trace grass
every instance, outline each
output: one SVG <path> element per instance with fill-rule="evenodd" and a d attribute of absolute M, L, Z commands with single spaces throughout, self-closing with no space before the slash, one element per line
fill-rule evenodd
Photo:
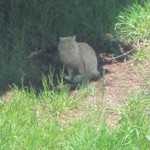
<path fill-rule="evenodd" d="M 21 77 L 25 75 L 27 81 L 31 80 L 35 82 L 35 81 L 40 80 L 42 75 L 41 70 L 32 63 L 28 64 L 28 55 L 32 52 L 40 50 L 44 51 L 47 50 L 50 52 L 57 51 L 57 47 L 58 41 L 59 36 L 66 36 L 76 34 L 79 41 L 85 41 L 95 48 L 96 52 L 112 52 L 116 51 L 116 46 L 113 45 L 113 42 L 126 38 L 130 38 L 134 41 L 140 38 L 149 38 L 149 25 L 149 8 L 150 6 L 148 1 L 140 1 L 135 0 L 131 1 L 114 1 L 110 0 L 106 2 L 102 0 L 91 1 L 89 0 L 84 3 L 81 1 L 71 1 L 67 0 L 63 2 L 57 2 L 53 0 L 47 0 L 43 2 L 34 0 L 30 1 L 28 0 L 24 1 L 11 1 L 5 2 L 5 0 L 0 1 L 0 30 L 1 34 L 0 39 L 0 66 L 1 70 L 0 79 L 1 87 L 3 87 L 14 82 L 19 85 Z M 107 36 L 110 35 L 111 39 Z"/>
<path fill-rule="evenodd" d="M 103 108 L 103 99 L 97 99 L 98 102 L 96 107 L 88 105 L 85 101 L 87 96 L 96 96 L 96 92 L 93 85 L 81 86 L 77 93 L 73 97 L 68 95 L 70 94 L 69 87 L 63 85 L 63 78 L 58 79 L 59 87 L 58 89 L 54 88 L 53 81 L 53 76 L 54 70 L 50 69 L 50 73 L 48 77 L 43 76 L 42 80 L 43 84 L 43 90 L 37 95 L 35 90 L 33 88 L 23 87 L 19 88 L 16 86 L 12 87 L 11 91 L 4 96 L 0 97 L 0 149 L 67 149 L 65 150 L 74 149 L 79 149 L 83 150 L 86 149 L 101 150 L 106 149 L 110 150 L 123 149 L 149 149 L 150 143 L 150 122 L 149 118 L 150 108 L 150 93 L 149 86 L 145 89 L 139 92 L 132 92 L 128 95 L 125 108 L 120 110 L 120 118 L 116 127 L 112 127 L 107 123 L 106 116 L 108 110 Z M 80 111 L 82 105 L 82 114 L 76 117 L 70 113 L 74 110 Z M 61 115 L 66 116 L 65 120 L 61 119 Z M 62 77 L 64 76 L 64 72 L 62 69 Z M 114 105 L 114 109 L 118 110 Z M 104 95 L 104 91 L 101 91 Z"/>
<path fill-rule="evenodd" d="M 128 7 L 124 8 L 124 10 L 120 12 L 120 13 L 117 18 L 118 18 L 118 20 L 115 26 L 116 26 L 115 28 L 119 35 L 122 39 L 131 39 L 132 41 L 136 41 L 140 39 L 145 39 L 145 38 L 149 39 L 150 35 L 150 30 L 149 25 L 150 27 L 150 18 L 149 13 L 150 15 L 150 3 L 147 1 L 143 1 L 143 5 L 138 5 L 140 4 L 136 1 L 133 5 L 129 5 Z"/>
<path fill-rule="evenodd" d="M 1 97 L 0 106 L 0 149 L 84 149 L 103 149 L 109 149 L 113 150 L 118 149 L 149 149 L 150 125 L 149 119 L 150 105 L 150 93 L 149 89 L 143 90 L 138 93 L 132 92 L 128 97 L 127 105 L 125 109 L 121 110 L 121 117 L 119 125 L 115 128 L 110 127 L 105 121 L 105 117 L 99 114 L 104 112 L 94 107 L 89 107 L 87 113 L 87 109 L 82 109 L 85 111 L 83 115 L 76 119 L 72 118 L 69 122 L 61 122 L 60 115 L 70 113 L 70 110 L 79 108 L 79 104 L 83 103 L 80 98 L 85 99 L 87 95 L 93 94 L 93 86 L 90 87 L 82 89 L 76 94 L 75 99 L 72 99 L 68 96 L 70 91 L 62 89 L 61 91 L 53 91 L 45 90 L 37 96 L 34 89 L 30 89 L 25 88 L 19 89 L 15 86 L 11 91 L 11 96 L 7 98 L 3 99 Z"/>
<path fill-rule="evenodd" d="M 139 48 L 138 52 L 134 53 L 133 57 L 136 62 L 141 62 L 146 61 L 150 59 L 150 52 L 149 54 L 150 47 L 149 46 L 145 47 L 146 46 Z"/>
<path fill-rule="evenodd" d="M 64 137 L 61 127 L 61 123 L 59 119 L 60 114 L 69 112 L 69 110 L 77 108 L 80 104 L 84 98 L 92 92 L 92 88 L 85 88 L 80 91 L 72 98 L 69 97 L 69 87 L 64 87 L 60 89 L 54 89 L 52 82 L 53 79 L 51 75 L 47 78 L 43 75 L 43 87 L 44 91 L 41 91 L 37 97 L 35 90 L 31 88 L 23 87 L 20 89 L 16 86 L 14 86 L 9 94 L 10 95 L 7 99 L 7 96 L 0 99 L 0 149 L 56 149 L 60 148 L 63 141 Z M 62 79 L 58 82 L 62 85 Z M 50 84 L 52 89 L 50 91 Z"/>

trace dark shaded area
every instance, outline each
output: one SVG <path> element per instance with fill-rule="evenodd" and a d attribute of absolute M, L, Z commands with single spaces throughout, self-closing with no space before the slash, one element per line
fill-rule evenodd
<path fill-rule="evenodd" d="M 76 34 L 77 38 L 77 41 L 86 42 L 90 44 L 96 51 L 99 64 L 99 70 L 102 74 L 103 67 L 106 63 L 110 63 L 113 61 L 108 61 L 103 58 L 113 55 L 114 57 L 119 55 L 131 49 L 131 45 L 126 45 L 115 38 L 114 27 L 116 20 L 116 18 L 121 10 L 129 5 L 132 5 L 135 1 L 122 0 L 94 1 L 75 1 L 66 0 L 65 2 L 52 0 L 50 1 L 47 0 L 43 1 L 37 0 L 36 2 L 25 0 L 15 2 L 9 1 L 1 0 L 0 5 L 0 34 L 1 32 L 0 39 L 0 94 L 5 93 L 14 82 L 17 86 L 21 87 L 21 79 L 24 75 L 24 86 L 33 87 L 39 92 L 42 87 L 42 75 L 48 76 L 49 72 L 49 65 L 55 68 L 54 77 L 54 84 L 57 85 L 57 75 L 60 76 L 60 70 L 63 66 L 59 59 L 57 48 L 59 36 L 67 36 L 71 35 Z M 102 53 L 106 55 L 102 58 L 98 56 Z M 121 58 L 116 61 L 123 61 L 124 57 Z M 111 36 L 107 36 L 108 32 Z M 110 73 L 107 70 L 106 73 Z M 138 1 L 141 3 L 143 1 Z M 68 82 L 65 80 L 66 84 Z M 66 69 L 65 72 L 67 74 Z"/>
<path fill-rule="evenodd" d="M 32 73 L 32 76 L 28 76 L 30 75 L 30 71 L 29 74 L 24 74 L 24 86 L 31 87 L 35 89 L 37 93 L 38 94 L 42 89 L 43 91 L 42 76 L 45 75 L 43 76 L 48 76 L 50 73 L 50 65 L 52 69 L 53 67 L 54 69 L 53 83 L 57 89 L 58 81 L 58 76 L 60 80 L 60 75 L 62 70 L 64 66 L 60 60 L 59 58 L 59 54 L 56 47 L 55 50 L 48 51 L 50 50 L 40 51 L 33 51 L 29 53 L 27 59 L 26 63 Z M 129 59 L 128 56 L 124 56 L 114 60 L 108 60 L 108 58 L 112 58 L 117 56 L 121 54 L 126 52 L 132 48 L 133 47 L 129 45 L 125 45 L 124 43 L 119 42 L 115 42 L 111 44 L 118 50 L 117 53 L 99 53 L 97 50 L 96 53 L 98 61 L 98 69 L 100 73 L 100 79 L 102 78 L 104 69 L 103 66 L 107 65 L 105 64 L 110 64 L 116 62 L 122 62 L 125 60 Z M 75 85 L 69 81 L 64 78 L 64 84 L 70 84 L 71 89 L 69 90 L 75 90 L 78 86 L 79 85 Z M 22 87 L 21 82 L 21 78 L 19 81 L 15 83 L 17 86 Z M 4 86 L 2 93 L 6 90 L 8 90 L 8 87 L 8 86 Z M 65 67 L 64 74 L 66 75 L 68 74 L 67 69 L 67 67 Z M 105 70 L 105 74 L 109 73 L 109 70 Z M 9 83 L 9 87 L 12 87 L 12 82 Z M 119 49 L 120 47 L 121 44 L 121 50 Z M 99 55 L 102 54 L 101 56 Z"/>

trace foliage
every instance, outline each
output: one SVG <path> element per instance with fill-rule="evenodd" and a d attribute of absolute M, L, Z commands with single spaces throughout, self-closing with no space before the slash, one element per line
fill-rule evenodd
<path fill-rule="evenodd" d="M 150 2 L 146 1 L 142 3 L 144 5 L 140 5 L 138 4 L 140 3 L 136 2 L 132 5 L 130 5 L 122 10 L 118 16 L 118 20 L 115 26 L 116 26 L 116 30 L 121 38 L 125 39 L 129 39 L 129 38 L 134 41 L 141 39 L 145 39 L 145 38 L 149 39 L 150 35 L 150 16 L 149 17 L 150 11 Z"/>
<path fill-rule="evenodd" d="M 70 110 L 77 108 L 81 102 L 81 96 L 84 100 L 86 97 L 85 93 L 92 94 L 93 96 L 93 87 L 89 88 L 82 88 L 74 98 L 68 97 L 69 93 L 67 88 L 63 88 L 59 91 L 55 90 L 49 90 L 49 83 L 51 83 L 52 77 L 49 81 L 43 76 L 43 81 L 44 91 L 39 94 L 39 96 L 36 96 L 34 89 L 30 89 L 23 87 L 19 89 L 15 86 L 12 90 L 8 98 L 6 97 L 1 99 L 0 104 L 0 149 L 82 149 L 80 150 L 89 149 L 94 149 L 101 150 L 106 149 L 110 150 L 123 149 L 148 149 L 149 147 L 150 128 L 149 124 L 150 100 L 150 93 L 149 89 L 144 90 L 139 93 L 135 92 L 131 93 L 128 97 L 127 105 L 125 110 L 121 110 L 121 118 L 119 122 L 117 127 L 113 128 L 108 125 L 105 121 L 102 114 L 103 114 L 105 110 L 99 110 L 104 106 L 98 106 L 99 109 L 90 106 L 80 118 L 73 118 L 69 121 Z M 66 120 L 62 120 L 62 115 L 67 116 Z M 97 105 L 101 105 L 100 103 Z"/>
<path fill-rule="evenodd" d="M 57 51 L 58 36 L 66 36 L 76 34 L 79 41 L 85 41 L 95 47 L 98 52 L 102 50 L 105 51 L 110 50 L 112 46 L 111 41 L 113 39 L 119 39 L 123 37 L 129 37 L 133 39 L 149 37 L 149 3 L 148 1 L 140 0 L 127 1 L 121 0 L 106 0 L 108 1 L 98 0 L 93 1 L 87 0 L 86 2 L 82 0 L 71 1 L 69 0 L 62 1 L 48 0 L 40 1 L 42 0 L 23 0 L 9 1 L 1 0 L 0 3 L 0 66 L 0 78 L 1 88 L 5 85 L 13 82 L 17 83 L 20 82 L 21 77 L 24 76 L 32 80 L 40 80 L 41 74 L 35 66 L 27 63 L 27 55 L 33 51 L 42 50 L 42 51 L 46 50 L 53 51 Z M 111 40 L 107 35 L 111 35 L 112 38 Z"/>

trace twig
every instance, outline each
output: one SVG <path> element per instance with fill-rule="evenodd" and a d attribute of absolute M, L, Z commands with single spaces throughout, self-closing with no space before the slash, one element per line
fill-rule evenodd
<path fill-rule="evenodd" d="M 137 49 L 141 47 L 136 47 L 138 48 L 134 48 L 129 51 L 118 56 L 112 58 L 108 58 L 108 61 L 112 60 L 116 60 L 116 59 L 120 58 L 129 54 L 133 51 L 137 50 Z"/>

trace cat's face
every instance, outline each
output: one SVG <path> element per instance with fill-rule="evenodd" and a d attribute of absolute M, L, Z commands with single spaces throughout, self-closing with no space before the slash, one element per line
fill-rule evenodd
<path fill-rule="evenodd" d="M 60 37 L 59 45 L 58 46 L 59 50 L 68 51 L 73 51 L 75 46 L 76 41 L 74 40 L 76 40 L 75 36 L 71 37 Z"/>

